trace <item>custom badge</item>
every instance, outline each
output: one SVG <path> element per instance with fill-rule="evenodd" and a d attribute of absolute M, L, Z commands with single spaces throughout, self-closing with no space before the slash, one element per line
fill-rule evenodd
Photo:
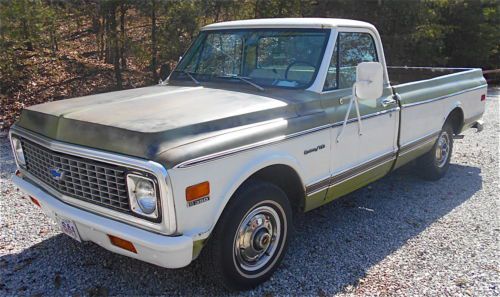
<path fill-rule="evenodd" d="M 209 196 L 205 196 L 205 197 L 200 198 L 196 200 L 190 201 L 188 203 L 188 207 L 190 207 L 198 205 L 205 202 L 209 201 Z"/>

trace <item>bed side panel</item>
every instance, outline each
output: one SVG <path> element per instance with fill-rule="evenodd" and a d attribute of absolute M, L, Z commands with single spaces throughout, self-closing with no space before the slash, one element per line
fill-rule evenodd
<path fill-rule="evenodd" d="M 409 145 L 415 146 L 418 142 L 428 141 L 440 131 L 448 115 L 453 109 L 458 107 L 463 110 L 465 122 L 477 119 L 481 116 L 484 111 L 484 101 L 480 100 L 482 94 L 486 94 L 487 85 L 480 69 L 472 69 L 466 71 L 438 77 L 432 79 L 399 85 L 393 87 L 395 91 L 400 97 L 402 107 L 401 114 L 401 124 L 400 143 L 402 150 Z"/>

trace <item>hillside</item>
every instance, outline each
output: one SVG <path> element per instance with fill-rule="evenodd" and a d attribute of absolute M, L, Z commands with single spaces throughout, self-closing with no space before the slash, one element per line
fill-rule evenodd
<path fill-rule="evenodd" d="M 241 19 L 285 17 L 322 17 L 355 19 L 370 22 L 378 28 L 384 45 L 386 59 L 389 65 L 456 67 L 479 67 L 490 70 L 489 77 L 498 83 L 500 63 L 500 11 L 497 0 L 402 1 L 394 0 L 361 0 L 357 1 L 339 0 L 322 1 L 314 0 L 233 0 L 229 1 L 211 0 L 176 1 L 147 0 L 143 1 L 91 0 L 61 1 L 35 0 L 0 1 L 0 98 L 1 102 L 0 129 L 6 129 L 11 125 L 24 107 L 39 103 L 126 88 L 139 87 L 155 83 L 161 63 L 174 64 L 187 48 L 202 26 L 216 22 Z"/>
<path fill-rule="evenodd" d="M 99 56 L 96 46 L 96 35 L 91 32 L 91 23 L 85 23 L 81 29 L 75 32 L 64 32 L 64 28 L 60 28 L 61 36 L 58 51 L 54 53 L 48 49 L 33 51 L 29 51 L 25 49 L 17 49 L 14 54 L 20 62 L 17 78 L 7 77 L 1 77 L 2 84 L 8 87 L 8 94 L 0 94 L 2 110 L 0 117 L 0 125 L 1 129 L 9 128 L 24 107 L 40 103 L 117 90 L 113 64 L 105 63 Z M 126 67 L 123 71 L 123 88 L 134 88 L 144 86 L 153 83 L 151 74 L 146 67 L 131 56 L 127 61 Z M 137 31 L 136 37 L 146 33 Z"/>

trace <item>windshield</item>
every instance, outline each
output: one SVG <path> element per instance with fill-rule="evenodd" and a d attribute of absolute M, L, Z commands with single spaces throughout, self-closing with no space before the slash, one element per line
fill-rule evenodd
<path fill-rule="evenodd" d="M 233 30 L 202 31 L 170 77 L 172 79 L 192 80 L 189 75 L 201 82 L 206 81 L 227 80 L 242 83 L 241 78 L 248 80 L 260 86 L 270 86 L 292 88 L 306 88 L 310 86 L 315 78 L 321 62 L 328 37 L 329 30 L 319 29 L 241 29 Z"/>

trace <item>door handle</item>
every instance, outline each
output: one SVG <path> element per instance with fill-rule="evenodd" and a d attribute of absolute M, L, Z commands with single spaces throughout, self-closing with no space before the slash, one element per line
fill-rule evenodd
<path fill-rule="evenodd" d="M 349 96 L 345 96 L 339 99 L 339 104 L 341 104 L 341 105 L 347 102 L 345 101 L 349 99 L 350 99 L 352 95 L 347 95 Z"/>
<path fill-rule="evenodd" d="M 389 98 L 386 98 L 381 101 L 381 105 L 384 107 L 386 107 L 390 105 L 395 103 L 397 101 L 391 97 L 387 97 Z"/>

